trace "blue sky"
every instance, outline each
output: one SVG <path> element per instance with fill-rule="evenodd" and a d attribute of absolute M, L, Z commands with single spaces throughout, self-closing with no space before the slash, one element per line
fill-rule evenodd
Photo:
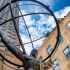
<path fill-rule="evenodd" d="M 58 10 L 62 9 L 67 6 L 70 6 L 70 0 L 53 0 L 54 2 L 53 3 L 52 10 L 55 11 L 60 11 Z"/>
<path fill-rule="evenodd" d="M 50 32 L 54 29 L 52 28 L 55 28 L 56 25 L 54 20 L 52 16 L 42 15 L 44 14 L 37 14 L 39 15 L 26 16 L 24 17 L 28 28 L 31 35 L 32 40 L 35 40 L 43 36 L 46 36 L 44 35 L 48 32 Z M 65 16 L 70 10 L 70 0 L 38 0 L 40 1 L 44 3 L 44 4 L 49 6 L 49 7 L 54 13 L 57 18 L 63 18 L 63 16 Z M 26 27 L 25 29 L 25 25 L 24 22 L 22 18 L 21 17 L 19 23 L 21 24 L 19 25 L 21 37 L 22 37 L 23 43 L 30 42 L 30 40 Z M 27 6 L 22 5 L 20 8 L 23 14 L 25 13 L 34 12 L 45 12 L 45 9 L 42 8 L 38 6 L 39 7 L 35 6 L 31 6 L 27 5 Z M 42 39 L 38 41 L 33 43 L 33 44 L 35 48 L 40 47 L 41 47 L 41 46 L 43 42 L 43 39 L 45 38 Z M 26 50 L 28 54 L 30 53 L 32 49 L 32 45 L 31 44 L 28 44 L 24 45 Z M 19 3 L 22 4 L 23 4 L 23 3 Z M 27 2 L 23 2 L 25 3 Z"/>
<path fill-rule="evenodd" d="M 60 11 L 58 10 L 62 9 L 67 6 L 70 6 L 70 0 L 38 0 L 44 3 L 45 5 L 48 4 L 50 8 L 54 11 Z"/>

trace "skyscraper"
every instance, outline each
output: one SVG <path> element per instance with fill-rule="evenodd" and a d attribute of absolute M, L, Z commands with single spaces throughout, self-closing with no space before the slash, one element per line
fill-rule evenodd
<path fill-rule="evenodd" d="M 11 21 L 7 22 L 4 24 L 0 26 L 0 27 L 7 35 L 9 37 L 14 41 L 16 45 L 19 45 L 18 37 L 17 36 L 13 22 L 14 21 Z M 9 51 L 1 41 L 0 39 L 0 53 L 2 53 L 4 57 L 13 62 L 18 64 L 22 64 L 21 61 L 20 61 Z M 0 11 L 0 24 L 6 21 L 7 20 L 11 19 L 11 14 L 9 4 L 8 6 L 4 8 L 4 9 Z M 6 62 L 0 57 L 0 70 L 15 70 L 13 69 L 17 70 L 15 69 L 18 68 Z M 15 4 L 11 4 L 13 14 L 14 18 L 16 15 L 17 17 L 19 13 L 16 7 L 16 5 L 19 3 L 13 3 Z M 10 0 L 0 0 L 0 9 L 5 5 L 8 3 L 10 3 Z M 15 18 L 16 23 L 17 24 L 15 24 L 19 32 L 18 24 L 18 21 L 20 20 L 16 19 Z"/>

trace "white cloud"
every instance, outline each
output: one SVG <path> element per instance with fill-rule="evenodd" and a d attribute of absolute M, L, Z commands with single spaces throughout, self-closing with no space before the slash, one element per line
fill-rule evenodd
<path fill-rule="evenodd" d="M 27 54 L 30 55 L 31 51 L 33 48 L 32 48 L 30 43 L 25 45 L 24 46 L 24 47 L 26 51 Z"/>
<path fill-rule="evenodd" d="M 29 26 L 34 23 L 33 19 L 31 22 L 31 16 L 24 16 L 24 18 L 26 22 L 27 25 Z"/>
<path fill-rule="evenodd" d="M 31 16 L 25 16 L 24 18 L 25 18 L 26 23 L 29 26 L 29 30 L 32 35 L 32 39 L 36 39 L 39 38 L 40 36 L 42 36 L 42 33 L 40 33 L 47 30 L 47 31 L 52 31 L 54 27 L 55 28 L 56 25 L 55 22 L 52 16 L 49 16 L 49 17 L 46 16 L 44 15 L 40 15 L 41 19 L 36 22 L 36 21 L 31 19 Z M 67 15 L 70 10 L 70 7 L 65 7 L 65 8 L 59 11 L 53 13 L 55 13 L 55 16 L 59 19 L 59 18 L 62 18 Z M 32 43 L 34 44 L 34 47 L 38 48 L 37 47 L 40 47 L 42 45 L 44 38 L 36 42 Z M 32 47 L 31 47 L 32 45 L 30 44 L 29 45 L 25 45 L 25 48 L 28 55 L 29 55 L 32 49 Z M 23 42 L 30 42 L 30 39 L 28 37 L 26 37 L 26 35 L 21 35 Z M 34 28 L 31 26 L 32 24 L 37 24 L 38 25 L 38 29 L 37 28 Z M 46 28 L 42 27 L 43 24 L 47 24 L 47 27 Z M 25 11 L 22 11 L 23 13 L 27 13 Z M 38 30 L 40 30 L 38 31 Z M 40 31 L 42 31 L 40 32 Z M 48 19 L 47 19 L 48 18 Z"/>
<path fill-rule="evenodd" d="M 64 15 L 65 17 L 68 13 L 69 11 L 70 13 L 70 6 L 66 7 L 63 7 L 65 8 L 60 10 L 56 12 L 55 11 L 55 16 L 59 19 L 60 18 L 64 18 Z"/>
<path fill-rule="evenodd" d="M 20 13 L 19 11 L 19 15 L 21 15 L 21 12 L 23 14 L 27 14 L 27 12 L 23 10 L 22 9 Z"/>
<path fill-rule="evenodd" d="M 29 42 L 30 42 L 30 40 L 26 35 L 22 34 L 20 34 L 22 39 L 23 44 Z"/>

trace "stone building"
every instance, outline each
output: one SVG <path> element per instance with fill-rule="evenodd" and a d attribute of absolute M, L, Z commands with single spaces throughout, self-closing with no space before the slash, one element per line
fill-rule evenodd
<path fill-rule="evenodd" d="M 59 44 L 58 48 L 55 53 L 51 58 L 51 60 L 53 64 L 52 65 L 49 69 L 50 70 L 70 70 L 70 11 L 66 16 L 58 21 L 59 22 L 60 32 L 61 32 L 59 40 Z M 53 49 L 54 47 L 54 45 L 56 42 L 57 33 L 57 29 L 55 28 L 44 41 L 44 42 L 41 48 L 38 49 L 38 57 L 41 57 L 43 59 L 49 55 Z"/>
<path fill-rule="evenodd" d="M 2 29 L 2 30 L 6 32 L 9 38 L 10 36 L 11 40 L 12 38 L 16 45 L 19 45 L 19 41 L 14 27 L 13 21 L 11 21 L 7 22 L 7 23 L 0 26 Z M 14 63 L 18 64 L 22 64 L 22 62 L 13 55 L 5 46 L 1 41 L 0 39 L 0 53 L 4 55 L 3 56 Z M 10 10 L 8 5 L 6 8 L 1 11 L 0 12 L 0 24 L 4 22 L 6 20 L 10 19 L 11 17 L 11 15 Z M 16 70 L 19 68 L 10 64 L 5 61 L 0 57 L 0 70 Z M 15 9 L 16 5 L 17 4 L 19 3 L 15 3 L 15 4 L 10 5 L 12 6 L 12 10 L 15 17 L 16 16 L 18 15 L 18 11 L 16 7 Z M 11 0 L 0 0 L 0 10 L 5 4 L 6 6 L 6 2 L 7 3 Z M 18 25 L 18 19 L 16 19 L 16 25 L 18 30 L 19 30 Z"/>

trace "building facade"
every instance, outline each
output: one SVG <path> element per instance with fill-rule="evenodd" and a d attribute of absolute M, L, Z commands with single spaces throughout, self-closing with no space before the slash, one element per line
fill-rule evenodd
<path fill-rule="evenodd" d="M 52 64 L 48 70 L 70 70 L 70 11 L 65 17 L 59 20 L 58 19 L 61 35 L 60 33 L 59 41 L 59 45 L 55 52 L 50 59 L 51 59 L 52 63 Z M 42 47 L 38 49 L 38 58 L 42 57 L 41 58 L 43 59 L 49 55 L 53 49 L 57 39 L 57 29 L 55 28 L 44 41 Z"/>
<path fill-rule="evenodd" d="M 14 27 L 13 21 L 10 21 L 6 23 L 1 26 L 0 26 L 5 33 L 6 31 L 6 33 L 8 36 L 9 37 L 14 41 L 16 45 L 19 45 L 19 41 Z M 5 46 L 1 41 L 0 39 L 0 53 L 6 58 L 12 62 L 18 64 L 22 64 L 22 62 L 13 55 Z M 2 23 L 7 20 L 11 18 L 11 15 L 9 6 L 8 6 L 0 12 L 0 23 Z M 15 66 L 14 66 L 3 60 L 4 59 L 0 57 L 0 70 L 16 70 L 19 68 Z M 17 16 L 19 12 L 18 11 L 16 7 L 15 9 L 16 5 L 17 4 L 19 3 L 15 3 L 11 5 L 12 7 L 12 9 L 14 16 Z M 9 0 L 0 0 L 0 9 L 9 2 L 11 1 Z M 16 19 L 16 25 L 19 31 L 18 25 L 18 21 L 20 20 Z"/>

